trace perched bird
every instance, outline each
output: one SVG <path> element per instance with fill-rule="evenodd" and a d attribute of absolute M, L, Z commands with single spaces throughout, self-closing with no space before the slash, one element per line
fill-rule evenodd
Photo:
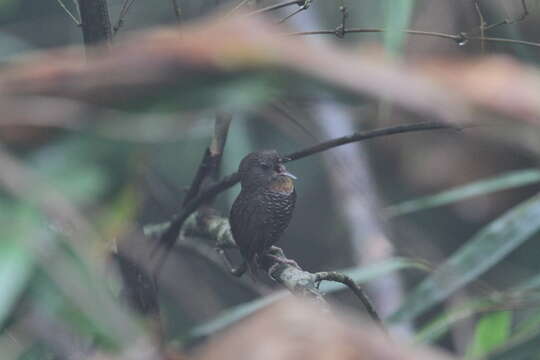
<path fill-rule="evenodd" d="M 230 211 L 230 221 L 232 233 L 251 275 L 255 276 L 261 260 L 263 256 L 267 255 L 268 250 L 277 242 L 290 222 L 296 201 L 296 194 L 293 180 L 297 178 L 287 171 L 279 154 L 274 150 L 265 150 L 248 154 L 240 163 L 239 170 L 241 185 L 241 190 Z"/>

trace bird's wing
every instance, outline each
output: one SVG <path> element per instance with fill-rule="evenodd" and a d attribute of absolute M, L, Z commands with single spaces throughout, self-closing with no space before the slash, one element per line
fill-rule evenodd
<path fill-rule="evenodd" d="M 242 254 L 246 261 L 251 262 L 255 254 L 263 250 L 266 243 L 265 237 L 271 233 L 271 216 L 265 208 L 262 199 L 259 199 L 257 194 L 250 197 L 242 197 L 241 195 L 233 205 L 230 218 L 231 229 L 236 242 L 239 247 Z"/>

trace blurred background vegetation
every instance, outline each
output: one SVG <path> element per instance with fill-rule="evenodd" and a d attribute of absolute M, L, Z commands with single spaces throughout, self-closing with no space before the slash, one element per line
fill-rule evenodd
<path fill-rule="evenodd" d="M 327 139 L 360 130 L 435 119 L 396 108 L 389 100 L 336 98 L 330 90 L 281 89 L 280 97 L 267 101 L 274 93 L 261 83 L 267 79 L 254 77 L 251 82 L 216 90 L 204 83 L 185 98 L 207 97 L 202 106 L 183 99 L 174 113 L 164 111 L 159 104 L 141 111 L 135 108 L 82 127 L 4 125 L 0 126 L 2 187 L 0 194 L 0 322 L 0 353 L 2 359 L 44 359 L 85 358 L 87 353 L 122 354 L 148 335 L 153 325 L 118 300 L 122 286 L 109 253 L 136 228 L 166 221 L 179 211 L 183 196 L 211 139 L 215 109 L 228 99 L 236 105 L 222 164 L 223 175 L 235 171 L 242 156 L 257 149 L 274 148 L 285 154 Z M 458 131 L 423 132 L 378 139 L 317 155 L 287 165 L 297 177 L 298 205 L 292 222 L 280 244 L 287 255 L 309 271 L 356 269 L 382 261 L 395 265 L 391 281 L 378 288 L 391 269 L 376 271 L 367 284 L 378 308 L 411 341 L 436 344 L 461 357 L 528 359 L 540 357 L 540 280 L 538 230 L 540 226 L 540 201 L 535 195 L 540 187 L 538 126 L 495 115 L 496 123 Z M 434 56 L 451 59 L 504 54 L 537 68 L 540 49 L 502 42 L 469 42 L 461 46 L 451 40 L 425 36 L 405 36 L 402 28 L 445 33 L 478 32 L 479 18 L 472 0 L 447 1 L 411 0 L 313 1 L 311 7 L 285 22 L 298 31 L 335 28 L 343 20 L 339 6 L 346 6 L 348 27 L 387 29 L 383 34 L 347 34 L 343 40 L 326 34 L 305 41 L 330 41 L 347 48 L 383 46 L 400 61 L 415 63 Z M 241 309 L 260 296 L 260 287 L 276 287 L 269 282 L 252 286 L 238 281 L 189 250 L 176 252 L 166 265 L 160 298 L 167 341 L 177 348 L 189 345 L 196 327 L 223 316 L 226 309 Z M 0 54 L 5 65 L 25 54 L 62 46 L 82 46 L 82 33 L 56 1 L 2 0 L 0 4 Z M 133 31 L 178 23 L 169 0 L 133 2 L 114 41 L 119 43 Z M 526 19 L 489 30 L 489 36 L 532 41 L 540 37 L 539 2 L 530 0 Z M 178 0 L 181 9 L 180 24 L 186 24 L 233 5 L 225 0 Z M 521 17 L 522 1 L 486 0 L 480 3 L 487 24 Z M 442 263 L 457 280 L 449 283 L 447 295 L 432 274 Z M 238 185 L 217 198 L 216 207 L 225 216 L 239 189 Z M 344 305 L 358 307 L 351 293 L 339 292 L 331 296 Z M 115 24 L 124 2 L 120 0 L 109 0 L 111 19 Z M 358 236 L 373 237 L 373 232 L 389 240 L 374 247 Z M 276 21 L 295 10 L 295 6 L 270 14 Z M 250 1 L 244 8 L 269 6 L 273 1 Z M 477 120 L 484 125 L 492 120 L 490 112 Z M 412 259 L 397 272 L 403 258 Z M 209 96 L 214 91 L 229 92 L 221 96 Z M 76 14 L 73 1 L 64 4 Z M 354 210 L 355 198 L 364 210 Z M 396 297 L 385 305 L 384 297 Z"/>

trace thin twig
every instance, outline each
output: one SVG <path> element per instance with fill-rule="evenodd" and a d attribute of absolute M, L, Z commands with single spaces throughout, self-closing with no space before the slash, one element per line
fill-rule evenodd
<path fill-rule="evenodd" d="M 424 123 L 409 124 L 363 132 L 356 133 L 321 143 L 303 150 L 284 156 L 284 162 L 296 160 L 324 151 L 337 146 L 378 137 L 404 133 L 440 129 L 456 129 L 451 125 L 434 122 L 422 122 Z M 198 209 L 203 204 L 234 185 L 240 181 L 240 175 L 236 172 L 225 177 L 220 181 L 208 187 L 202 192 L 200 192 L 184 205 L 182 212 L 174 217 L 171 221 L 167 229 L 160 238 L 157 246 L 162 246 L 166 249 L 171 247 L 174 243 L 180 232 L 184 223 L 190 215 Z"/>
<path fill-rule="evenodd" d="M 346 33 L 346 21 L 348 17 L 348 10 L 345 5 L 344 0 L 341 0 L 341 5 L 339 9 L 341 13 L 341 23 L 336 29 L 336 36 L 340 38 L 344 37 Z"/>
<path fill-rule="evenodd" d="M 288 1 L 263 8 L 254 11 L 247 14 L 248 16 L 277 10 L 293 5 L 303 6 L 305 2 L 305 0 L 291 0 L 293 1 Z"/>
<path fill-rule="evenodd" d="M 77 26 L 81 26 L 81 22 L 67 7 L 63 2 L 62 0 L 57 0 L 57 2 L 60 6 L 73 21 L 76 25 Z"/>
<path fill-rule="evenodd" d="M 242 0 L 232 8 L 226 15 L 226 16 L 230 16 L 231 15 L 251 0 Z"/>
<path fill-rule="evenodd" d="M 377 137 L 385 136 L 404 133 L 422 131 L 444 129 L 457 129 L 455 126 L 447 124 L 435 122 L 423 122 L 419 123 L 402 125 L 362 132 L 353 133 L 353 134 L 326 141 L 308 148 L 295 152 L 285 156 L 284 160 L 288 162 L 303 158 L 338 146 L 361 141 Z"/>
<path fill-rule="evenodd" d="M 124 0 L 121 7 L 118 19 L 115 26 L 113 28 L 113 34 L 116 34 L 119 29 L 123 26 L 125 17 L 129 11 L 135 0 Z"/>
<path fill-rule="evenodd" d="M 206 196 L 200 203 L 198 202 L 194 205 L 194 200 L 198 198 L 201 193 L 208 194 L 206 188 L 212 188 L 218 179 L 221 160 L 229 129 L 233 117 L 228 113 L 221 112 L 216 115 L 214 128 L 215 132 L 210 145 L 206 150 L 199 167 L 190 187 L 187 192 L 183 205 L 183 210 L 180 216 L 172 221 L 169 227 L 156 244 L 150 255 L 152 257 L 156 254 L 158 249 L 162 249 L 161 256 L 156 263 L 156 274 L 159 273 L 170 251 L 174 245 L 185 221 L 200 205 L 209 205 L 213 200 L 215 196 Z"/>
<path fill-rule="evenodd" d="M 290 14 L 289 14 L 283 18 L 278 22 L 279 24 L 283 23 L 294 16 L 303 11 L 307 9 L 309 5 L 307 6 L 305 5 L 310 3 L 306 1 L 302 6 Z"/>
<path fill-rule="evenodd" d="M 488 42 L 508 43 L 513 44 L 529 46 L 533 47 L 540 48 L 540 43 L 533 42 L 521 40 L 517 40 L 505 38 L 489 37 L 479 38 L 481 37 L 470 37 L 467 39 L 472 40 L 477 40 L 475 41 L 482 40 Z"/>
<path fill-rule="evenodd" d="M 486 31 L 502 25 L 507 25 L 516 23 L 525 20 L 528 15 L 529 15 L 529 11 L 526 2 L 526 0 L 521 0 L 522 7 L 522 11 L 521 15 L 514 19 L 510 19 L 508 18 L 501 21 L 497 23 L 486 26 L 485 29 Z"/>
<path fill-rule="evenodd" d="M 474 5 L 479 19 L 480 25 L 479 24 L 480 33 L 480 37 L 483 39 L 485 36 L 485 28 L 487 24 L 486 24 L 480 5 L 480 0 L 474 0 Z M 486 41 L 482 40 L 480 41 L 481 45 L 481 52 L 485 54 L 485 42 Z"/>
<path fill-rule="evenodd" d="M 177 2 L 177 0 L 171 0 L 172 5 L 176 20 L 179 24 L 181 21 L 181 10 Z"/>
<path fill-rule="evenodd" d="M 536 47 L 540 48 L 540 43 L 520 40 L 509 39 L 503 38 L 470 36 L 466 33 L 452 34 L 444 33 L 415 30 L 405 29 L 401 32 L 411 35 L 434 37 L 448 39 L 452 40 L 461 45 L 465 43 L 468 40 L 492 42 L 501 42 Z M 287 36 L 298 36 L 321 35 L 333 35 L 339 37 L 341 33 L 345 34 L 352 33 L 383 33 L 387 30 L 383 28 L 353 28 L 342 31 L 338 29 L 330 30 L 322 30 L 288 33 Z"/>
<path fill-rule="evenodd" d="M 80 16 L 80 11 L 79 4 L 78 0 L 72 0 L 73 3 L 75 8 L 78 15 Z"/>
<path fill-rule="evenodd" d="M 374 308 L 366 293 L 362 289 L 360 286 L 355 283 L 353 279 L 346 275 L 341 273 L 335 272 L 320 272 L 315 274 L 317 282 L 326 281 L 332 281 L 341 283 L 345 285 L 359 298 L 372 320 L 379 325 L 384 329 L 383 323 L 377 312 Z"/>

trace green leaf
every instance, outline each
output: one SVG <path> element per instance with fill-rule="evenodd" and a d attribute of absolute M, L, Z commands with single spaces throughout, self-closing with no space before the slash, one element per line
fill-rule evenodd
<path fill-rule="evenodd" d="M 479 313 L 492 310 L 495 306 L 504 307 L 510 310 L 513 299 L 519 298 L 522 306 L 524 302 L 533 304 L 540 301 L 540 293 L 536 292 L 529 292 L 535 287 L 531 286 L 538 282 L 538 276 L 533 276 L 508 290 L 502 293 L 498 292 L 487 296 L 483 296 L 479 298 L 475 298 L 462 304 L 455 306 L 439 315 L 427 325 L 417 332 L 415 342 L 422 343 L 431 343 L 437 340 L 449 330 L 454 323 L 467 318 Z M 528 316 L 526 320 L 515 326 L 514 335 L 520 332 L 528 332 L 540 327 L 540 312 L 531 316 Z"/>
<path fill-rule="evenodd" d="M 537 331 L 529 333 L 525 336 L 512 337 L 508 340 L 507 345 L 491 354 L 486 358 L 490 360 L 523 360 L 540 359 L 540 329 L 537 329 Z"/>
<path fill-rule="evenodd" d="M 403 31 L 409 25 L 415 3 L 414 0 L 386 0 L 385 3 L 386 31 L 384 34 L 384 43 L 386 48 L 392 53 L 396 53 L 402 50 L 401 49 L 406 35 Z"/>
<path fill-rule="evenodd" d="M 500 311 L 484 315 L 478 322 L 476 326 L 473 340 L 467 352 L 467 357 L 469 358 L 482 357 L 489 353 L 493 350 L 505 344 L 510 334 L 512 319 L 512 312 L 508 311 Z"/>
<path fill-rule="evenodd" d="M 196 338 L 208 336 L 218 331 L 230 326 L 263 308 L 291 294 L 285 291 L 280 291 L 282 292 L 244 303 L 227 310 L 217 318 L 194 328 L 189 334 L 191 338 Z"/>
<path fill-rule="evenodd" d="M 414 290 L 405 300 L 401 307 L 387 320 L 393 322 L 408 321 L 413 319 L 444 299 L 456 290 L 464 286 L 476 278 L 494 265 L 537 232 L 540 228 L 540 195 L 537 195 L 510 210 L 502 216 L 486 226 L 437 269 Z"/>
<path fill-rule="evenodd" d="M 467 303 L 444 312 L 438 316 L 416 334 L 415 341 L 417 343 L 431 343 L 437 340 L 447 332 L 454 323 L 467 318 L 484 309 L 492 305 L 494 302 L 486 299 L 475 299 Z"/>
<path fill-rule="evenodd" d="M 271 304 L 276 301 L 290 294 L 284 291 L 276 294 L 244 303 L 227 310 L 217 318 L 194 328 L 189 334 L 193 339 L 210 335 L 231 325 L 241 320 L 266 306 Z M 359 284 L 391 272 L 407 268 L 426 269 L 424 265 L 414 260 L 402 258 L 389 259 L 389 260 L 364 267 L 345 270 L 341 271 L 352 277 Z M 329 293 L 345 289 L 344 285 L 330 282 L 326 282 L 321 284 L 320 290 L 323 292 Z"/>
<path fill-rule="evenodd" d="M 535 183 L 540 182 L 540 170 L 532 169 L 514 171 L 495 177 L 482 180 L 448 190 L 432 196 L 428 196 L 405 202 L 387 207 L 386 211 L 389 216 L 398 216 L 407 214 L 422 210 L 445 205 L 472 197 L 488 194 L 498 191 L 529 185 Z"/>
<path fill-rule="evenodd" d="M 30 253 L 23 245 L 26 238 L 30 239 L 36 236 L 36 229 L 39 223 L 36 217 L 27 209 L 10 209 L 11 216 L 2 217 L 1 221 L 2 227 L 7 233 L 0 243 L 0 326 L 9 317 L 10 313 L 18 298 L 26 287 L 32 273 L 34 264 L 34 260 Z"/>

